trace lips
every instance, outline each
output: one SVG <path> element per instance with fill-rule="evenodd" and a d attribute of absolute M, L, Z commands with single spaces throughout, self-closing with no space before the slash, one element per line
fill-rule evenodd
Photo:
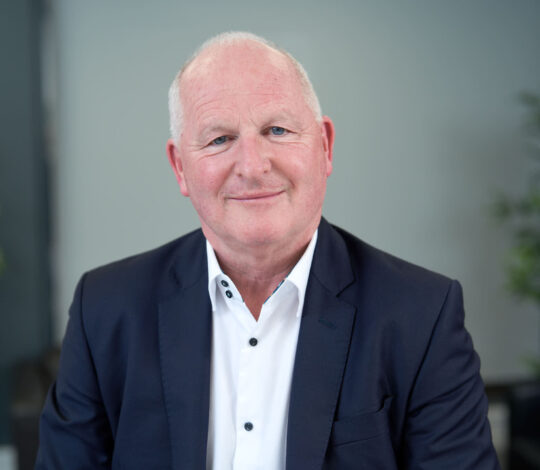
<path fill-rule="evenodd" d="M 282 190 L 275 191 L 269 191 L 250 193 L 241 194 L 237 195 L 229 196 L 229 199 L 242 202 L 253 201 L 253 202 L 269 200 L 280 195 L 285 191 Z"/>

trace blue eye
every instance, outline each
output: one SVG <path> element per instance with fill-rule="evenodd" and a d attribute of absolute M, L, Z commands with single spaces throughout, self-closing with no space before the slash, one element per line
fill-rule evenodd
<path fill-rule="evenodd" d="M 212 140 L 211 144 L 216 145 L 220 145 L 226 142 L 227 141 L 227 137 L 225 136 L 221 136 L 217 138 L 213 140 Z"/>
<path fill-rule="evenodd" d="M 271 127 L 271 133 L 274 135 L 282 135 L 285 133 L 285 129 L 281 127 L 276 126 L 272 126 L 274 127 Z"/>

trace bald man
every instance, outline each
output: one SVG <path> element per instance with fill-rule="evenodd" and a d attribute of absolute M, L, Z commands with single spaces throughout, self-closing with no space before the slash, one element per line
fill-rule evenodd
<path fill-rule="evenodd" d="M 214 470 L 383 469 L 498 469 L 486 416 L 487 404 L 479 371 L 479 361 L 465 327 L 460 284 L 381 252 L 321 218 L 327 180 L 333 170 L 334 123 L 323 113 L 304 68 L 289 54 L 265 40 L 248 33 L 226 33 L 207 41 L 181 69 L 168 91 L 172 133 L 166 151 L 182 194 L 191 199 L 202 228 L 159 248 L 85 273 L 77 287 L 64 340 L 58 379 L 50 390 L 41 420 L 41 438 L 37 469 L 210 469 Z"/>

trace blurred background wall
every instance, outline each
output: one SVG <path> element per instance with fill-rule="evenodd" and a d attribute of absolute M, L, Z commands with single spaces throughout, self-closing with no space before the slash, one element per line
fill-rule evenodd
<path fill-rule="evenodd" d="M 164 152 L 168 135 L 167 88 L 182 63 L 203 40 L 225 30 L 247 30 L 268 38 L 290 51 L 303 63 L 311 77 L 325 113 L 334 120 L 337 133 L 333 169 L 324 210 L 325 217 L 383 250 L 460 280 L 464 287 L 467 325 L 482 360 L 482 374 L 487 382 L 511 381 L 529 376 L 522 357 L 540 350 L 540 313 L 530 305 L 520 303 L 505 290 L 504 261 L 512 242 L 509 230 L 498 225 L 490 213 L 496 192 L 520 193 L 527 181 L 529 144 L 523 131 L 524 110 L 515 97 L 521 90 L 540 92 L 540 2 L 535 0 L 501 1 L 341 1 L 297 0 L 210 2 L 119 0 L 49 0 L 43 4 L 41 19 L 41 87 L 44 103 L 45 147 L 50 173 L 50 254 L 51 342 L 60 343 L 65 328 L 69 304 L 78 278 L 88 269 L 156 246 L 197 227 L 199 222 L 188 200 L 181 196 Z M 21 177 L 13 191 L 21 198 L 33 183 Z M 2 153 L 2 166 L 17 157 Z M 0 214 L 0 238 L 8 231 Z"/>

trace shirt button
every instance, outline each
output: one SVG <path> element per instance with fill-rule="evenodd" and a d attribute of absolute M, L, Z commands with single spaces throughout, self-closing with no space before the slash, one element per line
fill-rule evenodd
<path fill-rule="evenodd" d="M 225 280 L 221 280 L 221 285 L 224 287 L 228 287 L 229 285 L 227 281 Z"/>
<path fill-rule="evenodd" d="M 251 431 L 253 428 L 253 424 L 250 422 L 246 422 L 244 425 L 244 429 L 247 431 Z"/>
<path fill-rule="evenodd" d="M 258 340 L 255 338 L 250 338 L 249 340 L 249 344 L 252 346 L 256 346 L 258 344 Z"/>
<path fill-rule="evenodd" d="M 228 289 L 225 293 L 226 295 L 229 299 L 233 297 L 233 295 L 231 291 L 229 290 Z"/>

